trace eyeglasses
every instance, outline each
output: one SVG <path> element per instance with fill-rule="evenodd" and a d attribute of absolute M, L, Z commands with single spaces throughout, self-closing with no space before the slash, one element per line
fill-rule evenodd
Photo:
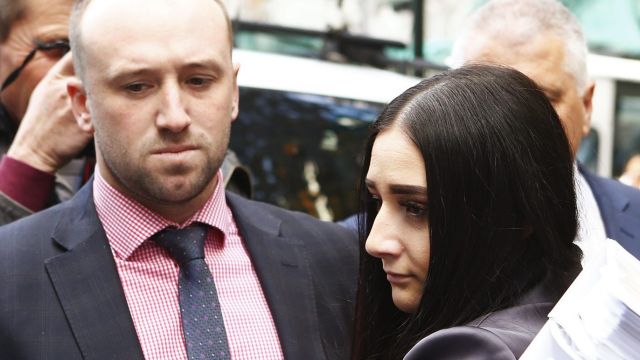
<path fill-rule="evenodd" d="M 55 41 L 47 42 L 43 42 L 37 41 L 35 46 L 28 54 L 25 58 L 22 63 L 19 67 L 12 71 L 2 84 L 0 91 L 2 91 L 15 81 L 18 77 L 22 71 L 27 65 L 34 57 L 37 51 L 50 52 L 55 51 L 59 51 L 61 56 L 65 54 L 70 50 L 70 46 L 68 40 L 57 40 Z"/>

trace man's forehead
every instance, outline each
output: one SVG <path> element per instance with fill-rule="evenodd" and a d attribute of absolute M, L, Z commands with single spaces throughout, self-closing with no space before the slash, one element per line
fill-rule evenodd
<path fill-rule="evenodd" d="M 54 21 L 62 21 L 66 24 L 68 21 L 73 4 L 73 0 L 27 0 L 25 3 L 25 17 L 30 19 L 49 22 Z"/>
<path fill-rule="evenodd" d="M 176 9 L 176 1 L 172 0 L 94 0 L 87 9 L 81 23 L 81 34 L 87 70 L 99 78 L 116 79 L 136 73 L 172 74 L 186 68 L 191 64 L 200 64 L 204 68 L 227 72 L 231 70 L 231 47 L 228 39 L 226 19 L 214 0 L 194 0 L 178 1 L 181 5 Z"/>
<path fill-rule="evenodd" d="M 485 62 L 513 67 L 539 82 L 541 77 L 550 78 L 563 78 L 571 75 L 565 70 L 564 63 L 566 54 L 563 40 L 551 33 L 544 33 L 530 38 L 525 42 L 514 40 L 509 36 L 483 36 L 468 47 L 467 62 Z"/>
<path fill-rule="evenodd" d="M 68 37 L 68 26 L 70 14 L 73 2 L 72 0 L 28 0 L 25 4 L 25 15 L 20 24 L 30 28 L 33 36 L 36 40 L 45 41 L 61 39 Z"/>
<path fill-rule="evenodd" d="M 140 36 L 148 37 L 153 34 L 160 36 L 168 34 L 172 31 L 181 30 L 187 35 L 192 31 L 203 28 L 210 30 L 210 34 L 227 36 L 227 21 L 222 9 L 214 0 L 92 0 L 85 11 L 80 25 L 82 30 L 82 38 L 94 36 L 99 37 L 119 35 L 125 39 Z M 200 32 L 196 34 L 202 34 L 207 32 Z"/>

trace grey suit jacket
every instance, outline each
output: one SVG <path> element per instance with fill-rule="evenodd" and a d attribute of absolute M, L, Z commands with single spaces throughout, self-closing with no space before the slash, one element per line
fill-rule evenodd
<path fill-rule="evenodd" d="M 0 359 L 142 359 L 142 354 L 108 242 L 95 210 L 91 181 L 72 200 L 0 228 Z M 287 211 L 252 201 L 227 193 L 227 198 L 271 310 L 285 357 L 289 359 L 345 359 L 349 352 L 348 336 L 357 276 L 357 242 L 352 233 L 337 225 L 318 221 L 306 215 Z"/>
<path fill-rule="evenodd" d="M 523 296 L 515 306 L 485 315 L 464 326 L 459 326 L 441 330 L 430 335 L 418 342 L 407 354 L 404 360 L 513 360 L 519 358 L 547 320 L 547 316 L 557 301 L 543 282 Z"/>

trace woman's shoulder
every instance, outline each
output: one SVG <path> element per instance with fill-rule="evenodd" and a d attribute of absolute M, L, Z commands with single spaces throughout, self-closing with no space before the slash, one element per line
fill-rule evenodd
<path fill-rule="evenodd" d="M 459 326 L 440 330 L 426 337 L 416 344 L 406 356 L 404 360 L 437 359 L 441 360 L 452 359 L 495 359 L 499 360 L 516 359 L 521 355 L 547 320 L 547 316 L 554 304 L 550 302 L 524 304 L 515 306 L 488 314 L 477 319 L 464 326 Z"/>
<path fill-rule="evenodd" d="M 515 360 L 516 357 L 506 343 L 498 336 L 489 330 L 481 328 L 469 326 L 459 326 L 438 331 L 426 337 L 417 343 L 407 354 L 404 359 L 407 360 L 420 360 L 427 359 L 450 360 L 491 359 L 502 360 Z"/>

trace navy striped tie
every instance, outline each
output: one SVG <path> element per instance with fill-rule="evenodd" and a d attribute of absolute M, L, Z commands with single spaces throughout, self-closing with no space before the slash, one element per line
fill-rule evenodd
<path fill-rule="evenodd" d="M 229 348 L 221 310 L 214 282 L 210 271 L 204 260 L 204 241 L 207 236 L 208 229 L 207 225 L 195 223 L 183 229 L 168 228 L 154 235 L 154 241 L 167 250 L 180 267 L 179 276 L 179 299 L 184 337 L 186 342 L 187 353 L 189 359 L 231 359 Z"/>

